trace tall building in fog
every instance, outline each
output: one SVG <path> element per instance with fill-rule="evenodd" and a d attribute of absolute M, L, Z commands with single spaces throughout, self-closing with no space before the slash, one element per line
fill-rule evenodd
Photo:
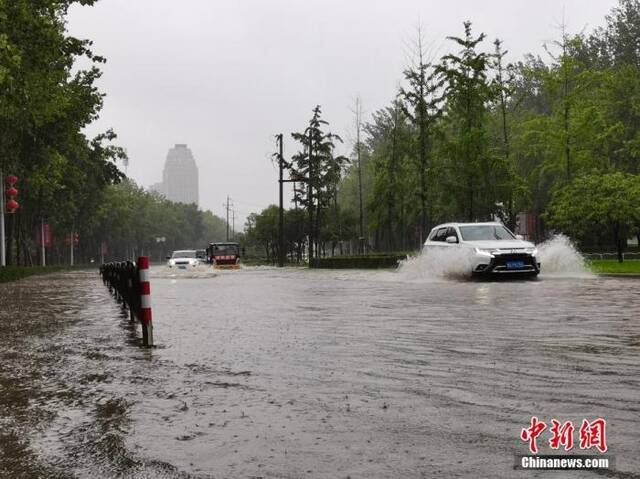
<path fill-rule="evenodd" d="M 153 185 L 153 189 L 157 189 L 168 199 L 175 202 L 198 204 L 199 195 L 198 188 L 198 169 L 195 160 L 191 151 L 186 144 L 177 144 L 168 152 L 163 172 L 163 180 L 161 185 Z"/>

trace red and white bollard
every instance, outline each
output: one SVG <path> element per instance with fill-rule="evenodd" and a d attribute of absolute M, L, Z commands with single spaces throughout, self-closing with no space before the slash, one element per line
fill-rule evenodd
<path fill-rule="evenodd" d="M 153 346 L 152 314 L 150 290 L 149 271 L 149 257 L 139 257 L 137 262 L 139 274 L 140 313 L 139 319 L 142 323 L 143 341 L 144 346 Z"/>

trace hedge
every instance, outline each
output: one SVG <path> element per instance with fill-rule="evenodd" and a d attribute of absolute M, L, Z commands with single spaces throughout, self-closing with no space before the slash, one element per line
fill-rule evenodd
<path fill-rule="evenodd" d="M 399 261 L 406 259 L 406 254 L 396 254 L 382 255 L 379 254 L 375 255 L 351 256 L 339 256 L 320 258 L 314 258 L 310 266 L 314 268 L 343 269 L 368 269 L 389 268 L 396 267 Z"/>

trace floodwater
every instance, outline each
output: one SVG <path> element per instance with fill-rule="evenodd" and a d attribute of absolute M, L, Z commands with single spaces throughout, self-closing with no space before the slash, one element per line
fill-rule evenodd
<path fill-rule="evenodd" d="M 606 418 L 608 453 L 615 456 L 615 467 L 606 477 L 640 478 L 640 281 L 631 279 L 545 276 L 535 281 L 479 282 L 418 277 L 401 272 L 339 271 L 255 267 L 214 273 L 205 269 L 180 275 L 158 265 L 152 268 L 155 349 L 140 348 L 139 334 L 94 271 L 53 274 L 0 285 L 0 477 L 24 478 L 91 477 L 170 478 L 278 478 L 567 477 L 565 472 L 514 470 L 515 455 L 528 453 L 519 433 L 535 415 L 549 423 L 552 418 L 573 421 L 577 431 L 582 419 Z M 592 472 L 569 472 L 572 478 L 597 476 Z M 542 435 L 539 444 L 542 454 L 551 452 Z"/>

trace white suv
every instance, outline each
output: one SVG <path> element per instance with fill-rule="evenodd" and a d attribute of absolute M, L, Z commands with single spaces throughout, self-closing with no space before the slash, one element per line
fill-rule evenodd
<path fill-rule="evenodd" d="M 445 250 L 459 252 L 459 257 L 465 257 L 469 260 L 472 274 L 477 275 L 505 274 L 536 275 L 540 273 L 540 263 L 537 258 L 537 250 L 534 244 L 523 240 L 521 236 L 515 235 L 500 223 L 494 222 L 486 223 L 450 223 L 439 225 L 432 229 L 424 245 L 425 251 Z"/>
<path fill-rule="evenodd" d="M 179 269 L 187 269 L 188 266 L 195 267 L 200 264 L 198 257 L 197 259 L 196 250 L 178 250 L 173 252 L 171 256 L 167 257 L 168 259 L 168 266 L 171 268 L 176 267 Z"/>

